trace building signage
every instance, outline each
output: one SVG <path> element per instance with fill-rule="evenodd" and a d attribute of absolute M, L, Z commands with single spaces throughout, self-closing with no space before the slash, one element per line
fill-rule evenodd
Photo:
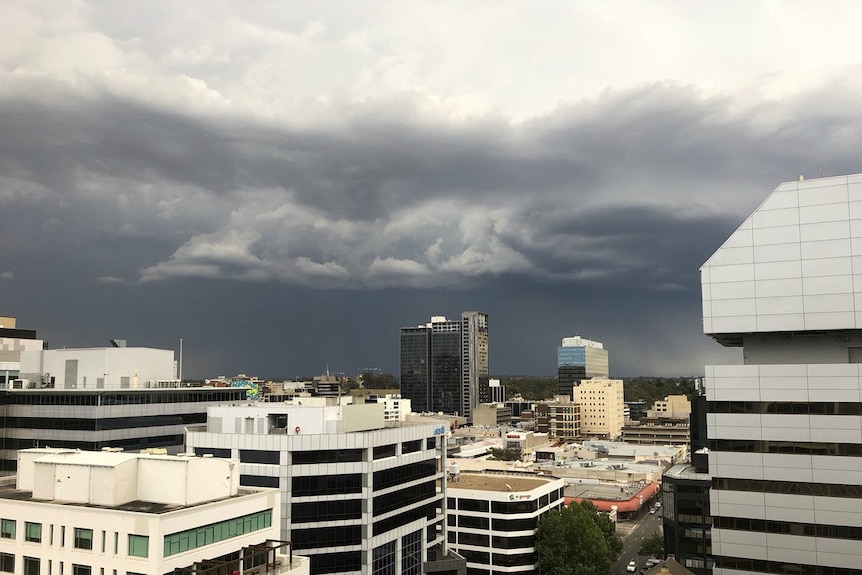
<path fill-rule="evenodd" d="M 446 433 L 446 429 L 445 425 L 439 425 L 434 429 L 433 434 L 436 435 L 443 435 Z"/>
<path fill-rule="evenodd" d="M 526 500 L 530 499 L 530 495 L 528 494 L 510 494 L 509 499 L 513 501 L 518 500 Z"/>

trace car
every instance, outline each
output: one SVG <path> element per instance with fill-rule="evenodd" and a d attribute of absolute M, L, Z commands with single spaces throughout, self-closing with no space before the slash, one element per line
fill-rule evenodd
<path fill-rule="evenodd" d="M 627 564 L 626 569 L 626 571 L 630 573 L 636 573 L 638 568 L 638 564 L 637 564 L 636 560 L 632 560 Z"/>

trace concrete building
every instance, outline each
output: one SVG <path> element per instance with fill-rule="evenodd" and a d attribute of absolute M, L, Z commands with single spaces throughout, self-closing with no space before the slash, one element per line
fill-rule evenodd
<path fill-rule="evenodd" d="M 474 409 L 472 422 L 474 426 L 494 427 L 508 425 L 512 422 L 512 414 L 511 407 L 501 403 L 489 403 L 477 405 Z"/>
<path fill-rule="evenodd" d="M 466 560 L 469 575 L 488 575 L 500 573 L 519 573 L 530 574 L 538 572 L 538 559 L 535 547 L 535 541 L 538 519 L 542 514 L 563 504 L 563 483 L 561 479 L 529 473 L 509 473 L 501 474 L 450 472 L 450 480 L 447 489 L 447 506 L 448 540 L 451 547 Z"/>
<path fill-rule="evenodd" d="M 119 347 L 54 349 L 50 350 L 30 350 L 21 352 L 21 378 L 28 378 L 31 383 L 29 387 L 63 389 L 129 389 L 158 387 L 162 381 L 164 385 L 176 386 L 177 374 L 173 351 L 142 347 L 126 347 Z"/>
<path fill-rule="evenodd" d="M 365 396 L 358 396 L 354 398 L 354 402 L 359 403 L 375 403 L 383 405 L 384 409 L 384 422 L 406 421 L 407 417 L 412 411 L 411 401 L 400 396 L 400 394 L 386 394 L 380 395 L 374 394 L 370 394 Z"/>
<path fill-rule="evenodd" d="M 604 347 L 602 343 L 577 336 L 562 339 L 561 344 L 557 349 L 558 381 L 558 394 L 572 396 L 572 387 L 576 386 L 582 380 L 600 376 L 608 378 L 609 372 L 608 352 Z"/>
<path fill-rule="evenodd" d="M 481 312 L 470 311 L 462 313 L 460 320 L 451 321 L 442 316 L 433 316 L 428 324 L 400 329 L 400 378 L 402 395 L 412 401 L 413 409 L 418 412 L 443 412 L 448 414 L 457 413 L 471 419 L 473 409 L 476 405 L 490 401 L 489 380 L 489 359 L 488 316 Z"/>
<path fill-rule="evenodd" d="M 862 260 L 862 174 L 781 184 L 739 227 L 701 268 L 704 332 L 726 347 L 743 347 L 743 365 L 706 366 L 705 388 L 710 407 L 707 422 L 709 438 L 710 506 L 713 517 L 712 542 L 716 575 L 751 573 L 859 573 L 862 562 L 862 406 L 862 283 L 856 273 Z"/>
<path fill-rule="evenodd" d="M 687 445 L 690 440 L 690 427 L 688 419 L 655 418 L 644 418 L 637 424 L 622 426 L 621 436 L 622 442 L 647 445 Z"/>
<path fill-rule="evenodd" d="M 19 476 L 0 479 L 0 515 L 0 563 L 4 572 L 20 575 L 101 575 L 108 573 L 159 575 L 166 573 L 207 573 L 206 567 L 220 566 L 223 573 L 302 575 L 309 573 L 309 560 L 292 554 L 289 543 L 279 540 L 280 507 L 278 490 L 239 487 L 237 462 L 222 459 L 48 449 L 34 449 L 20 452 Z"/>
<path fill-rule="evenodd" d="M 449 425 L 425 418 L 422 423 L 385 426 L 383 404 L 346 405 L 331 397 L 328 404 L 320 406 L 265 404 L 214 407 L 209 410 L 207 426 L 190 427 L 187 434 L 187 447 L 197 453 L 238 459 L 241 485 L 278 487 L 282 494 L 280 538 L 292 541 L 295 550 L 311 558 L 311 573 L 399 573 L 417 575 L 437 559 L 446 557 L 444 531 L 444 474 L 438 466 L 438 456 L 445 461 L 444 441 Z"/>
<path fill-rule="evenodd" d="M 581 435 L 587 437 L 593 437 L 612 440 L 620 437 L 623 424 L 623 381 L 604 377 L 595 377 L 588 380 L 582 380 L 580 385 L 573 388 L 574 395 L 572 401 L 580 405 L 580 415 Z"/>
<path fill-rule="evenodd" d="M 648 417 L 657 418 L 688 419 L 691 412 L 691 404 L 686 395 L 671 395 L 655 402 L 653 408 L 648 413 Z"/>
<path fill-rule="evenodd" d="M 22 351 L 37 351 L 43 349 L 44 342 L 38 338 L 35 330 L 18 329 L 16 318 L 12 317 L 0 316 L 0 387 L 6 388 L 14 385 L 13 381 L 20 378 L 20 364 Z M 20 381 L 17 386 L 23 386 Z"/>
<path fill-rule="evenodd" d="M 90 450 L 99 450 L 106 447 L 132 449 L 164 448 L 172 454 L 184 451 L 185 426 L 206 422 L 207 405 L 236 403 L 245 400 L 246 390 L 242 388 L 202 388 L 135 389 L 0 389 L 0 471 L 8 472 L 16 470 L 18 449 L 46 446 Z"/>
<path fill-rule="evenodd" d="M 501 381 L 499 379 L 491 378 L 489 380 L 489 389 L 488 402 L 495 403 L 504 403 L 506 399 L 506 390 L 505 386 L 501 385 Z"/>

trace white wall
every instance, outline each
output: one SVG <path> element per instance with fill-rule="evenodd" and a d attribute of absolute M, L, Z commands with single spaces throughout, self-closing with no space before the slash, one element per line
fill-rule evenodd
<path fill-rule="evenodd" d="M 174 379 L 174 351 L 137 347 L 127 348 L 92 348 L 25 351 L 21 352 L 21 373 L 37 376 L 48 372 L 55 380 L 55 389 L 97 389 L 98 380 L 107 377 L 104 387 L 110 389 L 121 387 L 122 378 L 129 378 L 129 388 L 134 388 L 135 371 L 139 388 L 146 388 L 149 381 Z M 66 381 L 66 360 L 77 360 L 77 381 Z"/>

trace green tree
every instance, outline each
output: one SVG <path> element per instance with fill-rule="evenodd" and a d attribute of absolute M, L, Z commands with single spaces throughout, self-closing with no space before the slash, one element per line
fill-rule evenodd
<path fill-rule="evenodd" d="M 505 461 L 516 461 L 521 459 L 521 450 L 517 448 L 489 448 L 488 451 L 490 455 L 489 459 Z"/>
<path fill-rule="evenodd" d="M 606 575 L 623 546 L 614 533 L 613 524 L 607 517 L 599 513 L 595 505 L 588 501 L 578 503 L 574 502 L 558 510 L 551 510 L 541 517 L 538 524 L 536 545 L 542 575 Z"/>
<path fill-rule="evenodd" d="M 640 545 L 637 552 L 639 555 L 654 556 L 660 557 L 664 555 L 663 539 L 662 535 L 658 533 L 654 533 L 653 535 L 643 540 Z"/>

